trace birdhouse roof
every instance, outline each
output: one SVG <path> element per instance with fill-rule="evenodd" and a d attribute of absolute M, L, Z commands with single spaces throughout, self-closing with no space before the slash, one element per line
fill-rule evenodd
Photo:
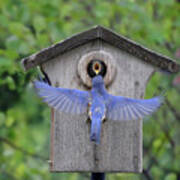
<path fill-rule="evenodd" d="M 131 40 L 112 31 L 101 26 L 97 26 L 88 30 L 75 35 L 60 42 L 44 49 L 30 56 L 23 59 L 22 62 L 23 65 L 25 70 L 27 70 L 41 64 L 54 58 L 61 54 L 62 54 L 70 50 L 87 43 L 91 41 L 100 39 L 101 40 L 126 52 L 144 61 L 144 62 L 152 64 L 154 66 L 166 71 L 174 73 L 179 71 L 180 69 L 180 65 L 178 64 L 170 58 L 162 55 L 146 48 L 143 46 Z"/>

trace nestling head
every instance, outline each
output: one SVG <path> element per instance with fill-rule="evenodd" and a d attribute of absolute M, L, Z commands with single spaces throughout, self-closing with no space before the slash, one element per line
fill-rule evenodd
<path fill-rule="evenodd" d="M 98 75 L 102 75 L 100 76 L 104 77 L 106 73 L 106 66 L 104 62 L 100 60 L 94 59 L 92 60 L 91 60 L 87 67 L 87 71 L 89 76 L 92 78 Z"/>

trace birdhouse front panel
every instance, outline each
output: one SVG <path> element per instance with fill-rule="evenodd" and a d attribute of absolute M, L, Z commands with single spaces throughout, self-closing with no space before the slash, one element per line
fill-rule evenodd
<path fill-rule="evenodd" d="M 52 110 L 51 133 L 51 155 L 50 159 L 51 165 L 51 171 L 62 172 L 142 172 L 142 119 L 135 121 L 114 121 L 107 119 L 102 123 L 101 136 L 100 144 L 98 145 L 90 141 L 90 123 L 88 120 L 88 115 L 74 115 L 62 113 Z M 115 47 L 101 40 L 94 40 L 75 48 L 60 55 L 53 59 L 42 64 L 42 68 L 49 78 L 52 86 L 76 89 L 85 90 L 90 90 L 90 85 L 88 82 L 89 77 L 87 72 L 86 63 L 86 58 L 88 63 L 94 58 L 101 60 L 107 65 L 108 73 L 105 77 L 105 82 L 108 92 L 112 94 L 134 98 L 143 98 L 147 82 L 154 70 L 153 66 L 150 65 L 118 48 Z M 83 58 L 83 64 L 81 61 Z"/>

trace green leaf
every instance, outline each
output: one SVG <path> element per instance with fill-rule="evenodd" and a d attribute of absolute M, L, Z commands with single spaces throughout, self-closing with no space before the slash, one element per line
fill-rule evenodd
<path fill-rule="evenodd" d="M 177 180 L 177 177 L 175 173 L 169 173 L 165 178 L 165 180 Z"/>

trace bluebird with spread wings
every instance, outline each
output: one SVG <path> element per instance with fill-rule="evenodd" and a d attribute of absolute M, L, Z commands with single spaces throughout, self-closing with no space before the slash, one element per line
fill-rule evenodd
<path fill-rule="evenodd" d="M 36 88 L 38 89 L 38 93 L 40 97 L 42 97 L 45 102 L 50 106 L 61 112 L 68 113 L 76 115 L 87 113 L 91 121 L 91 130 L 90 139 L 99 145 L 100 141 L 101 125 L 106 118 L 107 120 L 122 121 L 137 120 L 143 118 L 148 115 L 150 115 L 159 108 L 163 101 L 163 97 L 161 96 L 153 97 L 155 98 L 145 100 L 135 99 L 119 96 L 114 96 L 110 94 L 106 91 L 103 79 L 103 65 L 100 61 L 96 60 L 91 65 L 90 70 L 93 75 L 92 82 L 92 87 L 91 91 L 83 91 L 75 89 L 58 88 L 50 86 L 46 83 L 38 81 L 34 83 Z"/>

